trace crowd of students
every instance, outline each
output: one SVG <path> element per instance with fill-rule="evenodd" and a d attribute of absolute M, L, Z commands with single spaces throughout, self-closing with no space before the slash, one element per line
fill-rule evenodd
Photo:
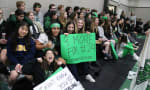
<path fill-rule="evenodd" d="M 89 62 L 82 63 L 78 64 L 66 64 L 65 60 L 61 57 L 60 42 L 60 35 L 64 34 L 64 35 L 68 36 L 69 34 L 88 33 L 86 34 L 95 33 L 97 42 L 98 41 L 102 43 L 97 44 L 97 50 L 103 54 L 103 59 L 107 61 L 115 59 L 110 46 L 110 43 L 113 43 L 117 52 L 118 56 L 121 58 L 130 54 L 134 57 L 135 60 L 138 60 L 138 57 L 135 52 L 137 49 L 138 43 L 136 40 L 136 36 L 138 33 L 142 33 L 148 29 L 150 26 L 149 22 L 144 25 L 144 31 L 141 26 L 142 22 L 136 20 L 136 17 L 132 12 L 131 17 L 126 17 L 124 10 L 119 19 L 116 14 L 114 14 L 108 11 L 103 11 L 105 12 L 100 13 L 95 9 L 90 10 L 90 8 L 87 8 L 75 6 L 74 8 L 68 6 L 65 9 L 64 5 L 60 5 L 56 8 L 56 4 L 50 4 L 48 11 L 44 14 L 39 10 L 43 7 L 39 2 L 35 2 L 33 6 L 33 11 L 25 12 L 25 2 L 21 1 L 17 1 L 16 4 L 17 10 L 14 12 L 12 12 L 7 20 L 3 20 L 3 11 L 4 10 L 0 9 L 0 57 L 1 66 L 2 65 L 6 66 L 9 72 L 8 79 L 9 84 L 13 86 L 20 76 L 25 77 L 33 83 L 33 87 L 41 83 L 56 70 L 59 66 L 68 66 L 71 72 L 78 81 L 80 81 L 79 70 L 84 74 L 85 78 L 91 82 L 96 82 L 95 80 L 88 70 Z"/>

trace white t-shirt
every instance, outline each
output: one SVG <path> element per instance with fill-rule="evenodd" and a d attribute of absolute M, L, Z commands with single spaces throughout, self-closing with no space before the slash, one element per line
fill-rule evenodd
<path fill-rule="evenodd" d="M 48 42 L 48 36 L 44 33 L 40 33 L 40 35 L 38 39 L 37 40 L 42 43 L 45 44 L 49 43 Z"/>

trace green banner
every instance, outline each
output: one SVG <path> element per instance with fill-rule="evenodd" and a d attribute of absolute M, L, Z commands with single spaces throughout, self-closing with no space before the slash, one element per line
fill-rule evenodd
<path fill-rule="evenodd" d="M 84 33 L 86 34 L 70 34 L 66 36 L 67 35 L 61 35 L 61 51 L 62 57 L 66 60 L 67 64 L 75 64 L 83 62 L 96 61 L 96 46 L 95 33 L 88 34 Z"/>

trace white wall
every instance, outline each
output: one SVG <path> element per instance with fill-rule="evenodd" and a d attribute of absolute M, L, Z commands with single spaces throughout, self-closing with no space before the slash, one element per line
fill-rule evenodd
<path fill-rule="evenodd" d="M 129 6 L 134 7 L 150 7 L 150 0 L 129 0 Z"/>
<path fill-rule="evenodd" d="M 71 6 L 73 7 L 77 5 L 77 6 L 84 7 L 88 7 L 93 9 L 94 8 L 98 10 L 100 13 L 103 9 L 104 0 L 37 0 L 39 1 L 35 0 L 23 0 L 21 1 L 25 1 L 26 5 L 26 11 L 32 10 L 32 5 L 33 7 L 34 2 L 40 2 L 42 4 L 42 8 L 41 9 L 44 14 L 48 9 L 49 4 L 53 3 L 57 5 L 62 4 L 66 6 Z M 0 0 L 0 9 L 1 7 L 4 11 L 4 15 L 6 19 L 9 15 L 11 11 L 15 11 L 16 9 L 16 1 L 19 1 L 17 0 Z"/>
<path fill-rule="evenodd" d="M 109 3 L 116 6 L 120 9 L 124 10 L 127 16 L 130 16 L 130 13 L 131 11 L 135 13 L 137 17 L 138 18 L 142 18 L 142 19 L 144 23 L 148 21 L 149 19 L 150 21 L 150 0 L 110 0 L 110 2 Z"/>
<path fill-rule="evenodd" d="M 121 14 L 120 11 L 122 9 L 128 17 L 128 9 L 129 11 L 128 6 L 128 0 L 110 0 L 109 3 L 110 4 L 116 6 L 117 6 L 117 11 L 118 15 Z"/>
<path fill-rule="evenodd" d="M 133 1 L 129 1 L 129 3 L 130 9 L 129 7 L 129 12 L 133 11 L 136 15 L 138 18 L 142 18 L 142 19 L 144 23 L 148 21 L 149 19 L 150 21 L 150 0 L 131 0 Z"/>

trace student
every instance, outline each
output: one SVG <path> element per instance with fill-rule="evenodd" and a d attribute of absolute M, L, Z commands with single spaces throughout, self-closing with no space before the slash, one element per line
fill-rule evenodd
<path fill-rule="evenodd" d="M 104 55 L 104 60 L 106 60 L 111 59 L 112 55 L 111 57 L 110 48 L 110 44 L 111 40 L 108 40 L 106 36 L 104 34 L 103 25 L 104 27 L 105 21 L 103 20 L 104 19 L 100 20 L 99 24 L 101 25 L 98 27 L 99 39 L 101 42 L 102 40 L 102 45 L 104 48 L 104 50 L 102 51 Z"/>
<path fill-rule="evenodd" d="M 96 40 L 98 40 L 99 36 L 98 28 L 99 22 L 99 21 L 98 17 L 92 17 L 92 23 L 91 21 L 90 31 L 91 33 L 95 33 L 96 35 Z"/>
<path fill-rule="evenodd" d="M 70 14 L 71 15 L 73 11 L 72 12 L 72 7 L 68 7 L 70 6 L 66 7 L 66 9 L 65 9 L 67 13 L 68 18 L 70 18 Z"/>
<path fill-rule="evenodd" d="M 5 31 L 6 29 L 6 35 L 8 39 L 16 29 L 16 28 L 20 22 L 24 21 L 28 23 L 30 25 L 32 25 L 32 22 L 29 18 L 28 20 L 26 16 L 25 18 L 25 12 L 19 9 L 15 11 L 15 15 L 10 15 L 10 16 L 7 21 L 6 24 Z"/>
<path fill-rule="evenodd" d="M 85 17 L 85 31 L 90 31 L 91 19 L 91 13 L 87 13 Z"/>
<path fill-rule="evenodd" d="M 75 32 L 75 26 L 74 22 L 71 22 L 71 21 L 67 23 L 65 29 L 64 33 L 65 35 L 70 34 L 74 34 Z"/>
<path fill-rule="evenodd" d="M 20 22 L 20 23 L 17 28 L 17 29 L 11 38 L 9 38 L 7 46 L 7 55 L 8 59 L 10 62 L 10 75 L 9 80 L 11 83 L 15 82 L 20 73 L 22 73 L 22 68 L 24 67 L 23 65 L 31 62 L 34 61 L 35 49 L 35 44 L 31 38 L 29 33 L 30 33 L 29 29 L 28 24 L 24 22 Z M 27 76 L 28 78 L 32 80 L 32 76 Z"/>
<path fill-rule="evenodd" d="M 56 11 L 56 7 L 55 4 L 50 4 L 49 6 L 49 10 L 45 13 L 44 18 L 45 19 L 47 16 L 48 18 L 51 12 L 52 11 Z M 44 21 L 44 22 L 45 22 L 46 21 Z"/>
<path fill-rule="evenodd" d="M 23 1 L 17 1 L 16 4 L 17 9 L 24 11 L 25 11 L 25 2 Z"/>
<path fill-rule="evenodd" d="M 66 11 L 64 9 L 64 5 L 59 5 L 57 9 L 57 13 L 59 17 L 60 15 L 60 13 Z"/>
<path fill-rule="evenodd" d="M 42 70 L 43 70 L 45 75 L 44 76 L 46 80 L 50 75 L 56 71 L 56 69 L 58 69 L 63 63 L 60 61 L 56 60 L 55 54 L 53 50 L 49 48 L 47 48 L 44 52 L 44 56 L 42 58 L 43 62 L 42 60 L 41 66 Z"/>
<path fill-rule="evenodd" d="M 46 31 L 46 34 L 42 33 L 44 34 L 40 34 L 39 38 L 36 40 L 36 47 L 38 50 L 42 50 L 46 48 L 50 48 L 54 50 L 55 53 L 57 58 L 56 59 L 61 61 L 65 61 L 63 60 L 65 59 L 61 58 L 60 45 L 60 24 L 58 23 L 52 23 L 50 27 L 50 29 L 47 33 Z M 65 62 L 62 63 L 65 64 Z"/>
<path fill-rule="evenodd" d="M 116 36 L 117 30 L 117 20 L 113 19 L 111 21 L 111 26 L 112 32 L 113 36 L 112 34 L 114 41 L 115 39 L 117 44 L 118 40 L 118 37 Z"/>
<path fill-rule="evenodd" d="M 39 2 L 35 2 L 33 6 L 34 15 L 35 17 L 35 21 L 40 22 L 43 27 L 43 14 L 41 12 L 41 8 L 42 6 Z"/>
<path fill-rule="evenodd" d="M 122 17 L 125 21 L 126 17 L 124 10 L 123 12 L 122 10 L 120 17 L 121 19 Z"/>
<path fill-rule="evenodd" d="M 79 6 L 75 6 L 74 8 L 74 12 L 79 14 L 80 12 L 80 7 Z"/>
<path fill-rule="evenodd" d="M 130 17 L 130 21 L 134 21 L 133 22 L 135 26 L 134 27 L 136 26 L 136 15 L 132 12 L 131 11 Z"/>
<path fill-rule="evenodd" d="M 62 31 L 61 34 L 64 30 L 67 22 L 67 12 L 60 12 L 60 16 L 58 18 L 62 26 Z"/>
<path fill-rule="evenodd" d="M 7 42 L 6 38 L 5 25 L 6 23 L 4 19 L 3 18 L 3 11 L 0 7 L 0 62 L 3 62 L 1 63 L 6 64 L 6 58 L 7 60 L 6 53 L 7 53 L 6 46 Z"/>
<path fill-rule="evenodd" d="M 80 12 L 79 14 L 79 18 L 84 20 L 85 19 L 84 16 L 84 12 Z"/>
<path fill-rule="evenodd" d="M 118 55 L 120 58 L 124 57 L 128 55 L 132 55 L 135 60 L 138 60 L 140 58 L 136 55 L 135 50 L 137 50 L 137 48 L 134 48 L 132 43 L 128 42 L 127 35 L 122 35 L 121 37 L 121 41 L 120 39 L 119 44 L 117 48 L 118 48 Z"/>
<path fill-rule="evenodd" d="M 75 33 L 85 33 L 85 23 L 83 19 L 78 19 L 77 22 L 77 30 L 75 30 Z"/>
<path fill-rule="evenodd" d="M 133 44 L 138 45 L 138 42 L 134 39 L 136 38 L 134 38 L 130 35 L 134 35 L 130 33 L 132 33 L 131 29 L 130 20 L 128 18 L 125 20 L 124 29 L 123 31 L 125 31 L 123 32 L 127 34 L 128 38 Z"/>
<path fill-rule="evenodd" d="M 75 12 L 73 12 L 70 16 L 70 17 L 68 21 L 73 21 L 75 25 L 75 31 L 77 31 L 77 24 L 78 14 Z"/>
<path fill-rule="evenodd" d="M 88 65 L 88 62 L 83 62 L 85 63 L 75 64 L 67 64 L 67 65 L 71 72 L 73 74 L 77 81 L 79 80 L 79 76 L 78 73 L 79 71 L 78 66 L 81 66 L 82 67 L 81 71 L 84 73 L 85 77 L 85 79 L 89 81 L 95 83 L 93 82 L 97 82 L 95 80 L 89 72 L 88 67 L 89 63 Z M 67 35 L 77 33 L 84 33 L 84 21 L 80 19 L 79 19 L 77 24 L 78 28 L 79 31 L 75 31 L 75 26 L 74 22 L 68 22 L 66 26 L 66 32 L 63 34 Z"/>
<path fill-rule="evenodd" d="M 33 24 L 31 25 L 30 25 L 29 29 L 30 27 L 30 32 L 32 36 L 32 37 L 34 40 L 39 38 L 40 33 L 44 33 L 44 30 L 40 22 L 35 21 L 34 13 L 31 11 L 30 12 L 26 12 L 28 13 L 26 14 L 29 19 L 31 20 Z"/>
<path fill-rule="evenodd" d="M 45 18 L 44 27 L 45 32 L 49 31 L 50 29 L 51 24 L 54 22 L 56 22 L 60 24 L 60 22 L 58 18 L 57 12 L 55 11 L 51 11 L 50 15 L 48 15 L 50 16 Z"/>
<path fill-rule="evenodd" d="M 16 20 L 17 16 L 16 18 L 16 12 L 19 10 L 24 12 L 24 14 L 26 14 L 25 9 L 25 2 L 23 1 L 18 1 L 17 0 L 16 5 L 17 8 L 15 12 L 11 12 L 10 16 L 9 16 L 8 20 L 15 22 L 16 22 L 17 18 Z M 32 24 L 32 23 L 27 17 L 24 17 L 24 22 L 25 20 L 28 24 Z"/>

